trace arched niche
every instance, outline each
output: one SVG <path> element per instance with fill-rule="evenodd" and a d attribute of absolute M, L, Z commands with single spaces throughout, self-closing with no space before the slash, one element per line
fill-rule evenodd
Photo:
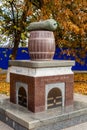
<path fill-rule="evenodd" d="M 16 82 L 16 103 L 25 107 L 28 107 L 28 85 L 24 83 L 20 82 Z"/>
<path fill-rule="evenodd" d="M 59 95 L 60 96 L 61 95 L 61 96 L 59 100 L 61 100 L 61 106 L 64 107 L 64 104 L 65 104 L 65 83 L 64 82 L 59 82 L 59 83 L 46 84 L 46 86 L 45 86 L 45 110 L 47 110 L 48 109 L 48 98 L 50 93 L 52 93 L 53 90 L 55 94 L 55 90 L 57 90 L 57 92 L 56 95 Z M 55 98 L 54 98 L 54 102 L 56 102 Z M 56 96 L 56 98 L 58 97 Z M 55 96 L 54 96 L 55 97 Z"/>
<path fill-rule="evenodd" d="M 22 87 L 20 87 L 18 91 L 18 104 L 22 106 L 27 107 L 27 97 L 26 90 Z"/>
<path fill-rule="evenodd" d="M 57 106 L 62 106 L 62 94 L 60 89 L 58 88 L 52 88 L 49 92 L 47 98 L 47 109 L 54 108 L 59 107 Z"/>

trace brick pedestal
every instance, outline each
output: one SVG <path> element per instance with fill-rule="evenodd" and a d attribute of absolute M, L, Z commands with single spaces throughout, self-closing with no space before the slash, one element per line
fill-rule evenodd
<path fill-rule="evenodd" d="M 16 104 L 18 104 L 17 97 L 17 87 L 19 87 L 21 86 L 27 89 L 26 91 L 27 95 L 27 107 L 30 111 L 35 112 L 39 112 L 47 110 L 47 98 L 46 100 L 48 93 L 48 88 L 50 88 L 50 91 L 53 87 L 55 88 L 59 86 L 59 89 L 61 90 L 61 94 L 63 92 L 65 93 L 61 95 L 64 97 L 62 97 L 63 99 L 62 101 L 64 102 L 62 106 L 64 105 L 65 106 L 72 105 L 73 103 L 73 86 L 74 80 L 73 73 L 71 70 L 72 65 L 74 65 L 74 62 L 72 61 L 48 61 L 41 63 L 43 62 L 37 61 L 38 62 L 30 61 L 10 61 L 10 66 L 11 64 L 10 71 L 10 101 Z M 64 88 L 62 85 L 60 84 L 64 84 Z"/>

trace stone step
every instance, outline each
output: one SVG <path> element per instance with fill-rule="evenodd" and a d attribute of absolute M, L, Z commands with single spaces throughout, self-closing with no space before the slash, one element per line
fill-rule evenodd
<path fill-rule="evenodd" d="M 9 102 L 9 97 L 6 98 L 6 95 L 5 98 L 2 94 L 0 97 L 0 120 L 7 124 L 11 127 L 16 130 L 60 130 L 64 129 L 67 130 L 69 128 L 67 127 L 75 126 L 75 125 L 87 122 L 87 96 L 80 95 L 76 94 L 74 94 L 74 105 L 66 108 L 61 108 L 61 107 L 53 109 L 48 110 L 44 112 L 37 113 L 33 113 L 27 110 L 27 108 L 25 108 L 16 104 L 16 105 Z M 65 129 L 66 127 L 67 129 Z"/>

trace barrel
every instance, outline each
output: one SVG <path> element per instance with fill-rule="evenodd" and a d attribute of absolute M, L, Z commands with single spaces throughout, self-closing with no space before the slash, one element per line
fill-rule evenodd
<path fill-rule="evenodd" d="M 40 30 L 42 31 L 31 31 L 30 34 L 28 46 L 30 56 L 31 60 L 52 60 L 55 52 L 55 40 L 54 35 L 52 31 L 46 31 Z"/>

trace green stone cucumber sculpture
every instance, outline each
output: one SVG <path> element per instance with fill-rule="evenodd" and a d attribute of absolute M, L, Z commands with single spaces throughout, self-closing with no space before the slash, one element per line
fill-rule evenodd
<path fill-rule="evenodd" d="M 38 22 L 34 22 L 30 23 L 29 27 L 28 28 L 29 31 L 41 30 L 45 30 L 54 31 L 57 29 L 57 22 L 53 19 L 50 19 L 46 20 Z"/>

